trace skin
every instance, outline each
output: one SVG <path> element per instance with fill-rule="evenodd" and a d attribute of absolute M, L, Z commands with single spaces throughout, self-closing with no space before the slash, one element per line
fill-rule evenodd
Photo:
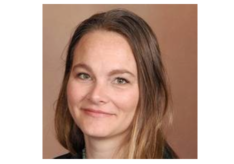
<path fill-rule="evenodd" d="M 125 38 L 118 33 L 100 30 L 91 32 L 82 37 L 75 49 L 72 68 L 67 87 L 67 94 L 69 110 L 74 120 L 81 130 L 83 131 L 85 138 L 87 157 L 90 158 L 114 158 L 114 153 L 119 147 L 124 138 L 127 134 L 135 113 L 139 99 L 139 90 L 137 78 L 137 68 L 134 56 L 128 43 Z"/>

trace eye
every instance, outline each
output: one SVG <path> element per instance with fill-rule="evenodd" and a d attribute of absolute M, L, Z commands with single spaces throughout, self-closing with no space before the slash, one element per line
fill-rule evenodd
<path fill-rule="evenodd" d="M 88 74 L 84 73 L 80 73 L 76 76 L 80 79 L 83 80 L 90 80 L 91 78 Z"/>
<path fill-rule="evenodd" d="M 125 84 L 129 83 L 129 81 L 123 78 L 118 77 L 118 78 L 115 79 L 114 83 L 119 84 Z"/>

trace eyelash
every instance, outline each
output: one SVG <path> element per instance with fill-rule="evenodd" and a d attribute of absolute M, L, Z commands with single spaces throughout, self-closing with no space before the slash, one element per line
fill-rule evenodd
<path fill-rule="evenodd" d="M 84 73 L 79 73 L 78 72 L 77 77 L 82 80 L 87 80 L 87 77 L 88 75 L 88 78 L 91 78 L 88 74 Z M 86 78 L 82 77 L 84 78 L 80 77 L 83 75 L 86 76 Z"/>
<path fill-rule="evenodd" d="M 124 81 L 124 83 L 119 83 L 117 84 L 122 84 L 120 85 L 125 84 L 129 83 L 129 81 L 123 78 L 119 77 L 118 76 L 115 80 L 115 81 L 118 80 Z"/>
<path fill-rule="evenodd" d="M 119 77 L 117 77 L 117 78 L 116 77 L 114 81 L 117 82 L 116 83 L 121 85 L 130 83 L 127 79 Z M 84 80 L 89 80 L 87 79 L 91 78 L 89 74 L 85 73 L 78 73 L 77 76 L 79 79 Z M 122 82 L 119 83 L 120 80 L 123 81 L 124 81 L 124 83 L 120 83 Z M 87 76 L 85 78 L 80 76 L 83 76 L 81 75 Z M 115 81 L 117 80 L 118 82 Z"/>

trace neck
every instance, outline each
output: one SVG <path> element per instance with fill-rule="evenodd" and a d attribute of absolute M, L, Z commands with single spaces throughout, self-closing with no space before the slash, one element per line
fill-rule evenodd
<path fill-rule="evenodd" d="M 85 134 L 85 140 L 86 154 L 86 158 L 95 159 L 105 159 L 120 158 L 120 149 L 124 138 L 119 136 L 117 137 L 105 138 L 101 138 L 86 136 Z"/>

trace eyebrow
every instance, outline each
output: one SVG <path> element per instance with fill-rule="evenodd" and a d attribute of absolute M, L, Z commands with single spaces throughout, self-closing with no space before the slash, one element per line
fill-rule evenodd
<path fill-rule="evenodd" d="M 107 74 L 110 76 L 117 74 L 125 74 L 126 73 L 132 76 L 133 77 L 135 77 L 135 75 L 131 72 L 125 69 L 117 69 L 113 70 Z M 92 68 L 87 65 L 83 63 L 78 63 L 80 64 L 76 64 L 73 68 L 73 71 L 78 68 L 83 68 L 87 70 L 88 70 L 88 71 L 93 73 L 93 72 Z"/>

